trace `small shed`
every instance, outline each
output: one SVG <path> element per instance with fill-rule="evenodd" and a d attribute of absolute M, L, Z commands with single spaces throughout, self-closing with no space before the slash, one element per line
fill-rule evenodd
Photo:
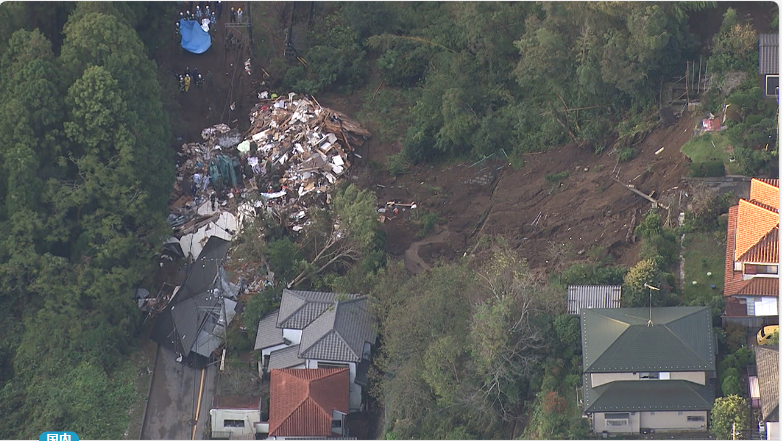
<path fill-rule="evenodd" d="M 779 34 L 759 34 L 759 59 L 758 74 L 764 77 L 765 91 L 766 96 L 778 96 L 779 82 Z"/>
<path fill-rule="evenodd" d="M 621 304 L 621 286 L 617 285 L 570 285 L 568 288 L 568 298 L 567 313 L 573 315 L 580 315 L 581 309 L 596 308 L 620 308 Z"/>

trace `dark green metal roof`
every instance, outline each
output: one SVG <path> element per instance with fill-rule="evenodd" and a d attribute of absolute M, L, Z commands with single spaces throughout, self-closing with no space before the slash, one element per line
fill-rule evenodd
<path fill-rule="evenodd" d="M 584 373 L 601 372 L 682 371 L 709 371 L 715 369 L 715 351 L 709 307 L 662 307 L 652 309 L 652 326 L 648 326 L 649 318 L 649 308 L 582 309 L 581 315 L 583 361 Z"/>
<path fill-rule="evenodd" d="M 711 387 L 684 380 L 643 380 L 615 381 L 593 388 L 591 386 L 590 374 L 584 374 L 584 412 L 624 411 L 704 410 L 710 410 L 714 401 L 714 395 Z"/>

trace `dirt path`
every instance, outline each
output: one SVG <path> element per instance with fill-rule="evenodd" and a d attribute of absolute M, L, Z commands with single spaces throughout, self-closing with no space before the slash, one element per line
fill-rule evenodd
<path fill-rule="evenodd" d="M 420 254 L 421 250 L 435 246 L 434 248 L 447 247 L 448 239 L 451 234 L 447 227 L 442 227 L 438 233 L 425 239 L 418 241 L 412 243 L 408 249 L 404 252 L 405 268 L 412 274 L 417 274 L 423 271 L 431 269 L 431 266 L 423 260 Z"/>

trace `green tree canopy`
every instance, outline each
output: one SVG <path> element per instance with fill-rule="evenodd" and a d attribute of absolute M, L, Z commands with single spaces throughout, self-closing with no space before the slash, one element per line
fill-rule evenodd
<path fill-rule="evenodd" d="M 719 439 L 733 439 L 732 435 L 734 428 L 737 434 L 750 429 L 749 422 L 749 406 L 745 398 L 735 395 L 730 395 L 715 400 L 710 416 L 709 431 Z"/>

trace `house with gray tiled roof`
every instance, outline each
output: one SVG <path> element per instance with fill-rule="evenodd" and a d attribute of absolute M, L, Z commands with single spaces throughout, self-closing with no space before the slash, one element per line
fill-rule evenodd
<path fill-rule="evenodd" d="M 773 346 L 754 346 L 755 358 L 757 369 L 758 386 L 760 398 L 762 422 L 765 423 L 765 427 L 767 435 L 767 439 L 779 439 L 779 348 L 777 344 Z"/>
<path fill-rule="evenodd" d="M 583 411 L 590 419 L 594 433 L 637 434 L 646 431 L 706 431 L 709 411 L 714 401 L 715 356 L 716 344 L 712 332 L 710 308 L 706 307 L 661 307 L 653 308 L 581 309 L 583 365 Z"/>
<path fill-rule="evenodd" d="M 349 367 L 350 375 L 350 411 L 359 410 L 362 400 L 362 388 L 367 386 L 366 376 L 370 362 L 371 353 L 377 337 L 374 318 L 368 308 L 367 298 L 361 295 L 291 290 L 284 289 L 279 309 L 266 316 L 259 322 L 254 350 L 261 350 L 261 374 L 274 369 L 300 368 L 307 369 Z"/>

